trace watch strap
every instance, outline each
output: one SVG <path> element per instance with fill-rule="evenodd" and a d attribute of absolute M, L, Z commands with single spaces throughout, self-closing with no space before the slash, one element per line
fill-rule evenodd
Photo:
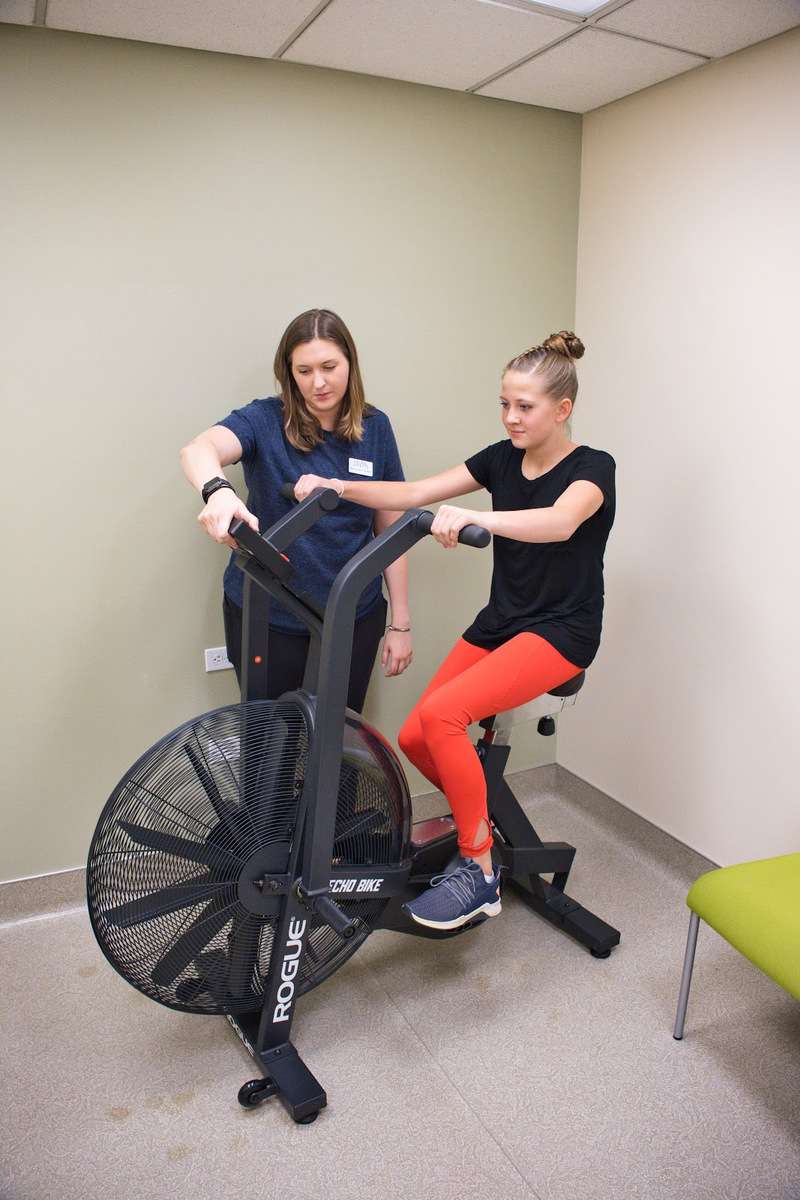
<path fill-rule="evenodd" d="M 210 497 L 217 491 L 226 488 L 233 490 L 233 485 L 226 479 L 222 477 L 213 477 L 204 484 L 201 490 L 203 502 L 207 503 Z"/>

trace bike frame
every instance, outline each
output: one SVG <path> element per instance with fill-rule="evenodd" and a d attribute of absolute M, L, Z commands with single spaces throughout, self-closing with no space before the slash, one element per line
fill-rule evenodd
<path fill-rule="evenodd" d="M 302 689 L 281 698 L 302 706 L 312 744 L 288 863 L 281 874 L 264 873 L 256 883 L 279 899 L 278 920 L 260 1012 L 227 1018 L 267 1076 L 260 1096 L 278 1095 L 295 1121 L 311 1120 L 327 1102 L 324 1090 L 303 1062 L 290 1039 L 295 1001 L 295 981 L 306 943 L 310 913 L 316 913 L 345 939 L 357 933 L 357 923 L 340 908 L 334 897 L 341 892 L 388 900 L 377 927 L 429 938 L 455 937 L 481 921 L 442 932 L 414 922 L 402 911 L 403 902 L 416 896 L 458 853 L 455 825 L 451 817 L 435 818 L 415 824 L 404 862 L 356 867 L 332 866 L 336 815 L 352 642 L 357 602 L 365 586 L 429 532 L 434 516 L 426 510 L 409 510 L 351 559 L 336 577 L 324 609 L 290 585 L 292 566 L 283 552 L 327 512 L 336 507 L 340 499 L 332 489 L 318 489 L 261 536 L 242 523 L 230 529 L 242 549 L 236 560 L 244 573 L 242 696 L 245 701 L 255 694 L 266 664 L 270 596 L 275 598 L 309 628 L 310 643 Z M 619 932 L 564 892 L 576 850 L 563 842 L 542 842 L 503 776 L 510 747 L 495 740 L 494 717 L 481 721 L 485 732 L 476 745 L 486 779 L 489 817 L 495 833 L 494 858 L 507 869 L 509 883 L 531 909 L 588 948 L 595 958 L 606 958 L 621 939 Z M 469 525 L 458 539 L 480 547 L 490 541 L 487 531 Z"/>
<path fill-rule="evenodd" d="M 306 944 L 310 914 L 316 912 L 344 938 L 354 935 L 358 927 L 331 898 L 345 882 L 368 892 L 370 899 L 394 899 L 392 926 L 420 936 L 442 937 L 442 933 L 398 919 L 400 904 L 417 892 L 443 864 L 439 861 L 411 883 L 412 856 L 405 863 L 350 867 L 332 867 L 340 765 L 342 757 L 351 651 L 357 602 L 366 585 L 429 533 L 433 515 L 426 510 L 410 509 L 381 534 L 371 539 L 340 571 L 333 584 L 323 613 L 314 601 L 289 585 L 293 568 L 283 551 L 340 502 L 333 490 L 319 488 L 261 536 L 241 522 L 230 529 L 241 549 L 235 560 L 244 573 L 242 697 L 246 702 L 256 691 L 266 664 L 270 596 L 277 600 L 309 629 L 310 644 L 302 689 L 283 698 L 302 704 L 312 743 L 289 862 L 281 875 L 265 874 L 253 883 L 270 889 L 281 901 L 260 1013 L 227 1018 L 265 1072 L 295 1121 L 301 1121 L 327 1104 L 324 1090 L 302 1061 L 290 1039 L 295 1003 L 295 979 Z M 461 537 L 477 545 L 488 545 L 489 534 L 472 526 Z M 449 858 L 456 848 L 452 830 L 441 840 Z"/>

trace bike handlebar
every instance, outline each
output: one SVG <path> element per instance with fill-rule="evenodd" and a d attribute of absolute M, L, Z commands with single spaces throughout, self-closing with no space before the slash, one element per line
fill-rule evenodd
<path fill-rule="evenodd" d="M 491 540 L 491 535 L 488 530 L 476 524 L 471 524 L 464 527 L 459 533 L 458 543 L 480 549 L 488 546 Z M 430 534 L 435 514 L 427 510 L 421 510 L 416 521 L 417 528 L 424 534 Z M 318 496 L 323 508 L 328 509 L 329 505 L 328 493 L 338 501 L 339 497 L 334 489 L 317 489 L 313 494 Z M 280 486 L 279 492 L 281 496 L 288 500 L 295 501 L 294 487 L 292 483 L 286 482 Z"/>
<path fill-rule="evenodd" d="M 491 540 L 491 535 L 488 530 L 476 524 L 470 524 L 459 530 L 458 543 L 481 549 L 487 547 Z M 422 510 L 416 520 L 417 527 L 426 534 L 430 534 L 435 514 L 427 510 Z"/>

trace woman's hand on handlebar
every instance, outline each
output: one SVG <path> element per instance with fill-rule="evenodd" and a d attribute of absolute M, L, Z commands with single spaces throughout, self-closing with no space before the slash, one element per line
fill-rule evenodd
<path fill-rule="evenodd" d="M 332 488 L 339 493 L 341 486 L 335 488 L 333 480 L 310 474 L 305 474 L 298 479 L 294 486 L 294 493 L 297 501 L 300 502 L 305 499 L 315 490 L 319 488 Z"/>
<path fill-rule="evenodd" d="M 435 515 L 430 532 L 437 542 L 447 550 L 458 546 L 458 535 L 465 526 L 473 524 L 482 524 L 483 513 L 450 505 L 442 505 Z"/>
<path fill-rule="evenodd" d="M 411 633 L 388 630 L 385 634 L 381 658 L 381 664 L 386 677 L 401 675 L 410 664 L 413 656 Z"/>
<path fill-rule="evenodd" d="M 231 522 L 235 519 L 240 519 L 249 525 L 254 531 L 258 532 L 258 518 L 247 509 L 245 505 L 231 488 L 221 488 L 217 491 L 213 492 L 197 519 L 207 534 L 218 543 L 226 544 L 235 549 L 237 545 L 228 532 Z"/>

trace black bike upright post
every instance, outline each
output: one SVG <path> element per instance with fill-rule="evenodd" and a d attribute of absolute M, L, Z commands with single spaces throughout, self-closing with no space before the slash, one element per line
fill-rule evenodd
<path fill-rule="evenodd" d="M 312 652 L 309 657 L 318 660 L 322 624 L 321 615 L 310 607 L 311 603 L 294 591 L 288 581 L 292 569 L 282 552 L 339 500 L 331 491 L 316 495 L 295 508 L 270 529 L 268 542 L 245 526 L 233 531 L 243 552 L 237 560 L 244 574 L 244 598 L 242 617 L 241 730 L 240 785 L 245 806 L 255 802 L 264 782 L 259 771 L 251 766 L 260 759 L 263 738 L 252 734 L 250 725 L 260 729 L 256 716 L 250 722 L 248 701 L 266 696 L 270 596 L 275 596 L 308 627 Z M 301 1060 L 290 1039 L 298 974 L 308 934 L 309 914 L 293 888 L 282 896 L 272 944 L 269 968 L 263 982 L 264 996 L 261 1012 L 228 1018 L 262 1068 L 269 1082 L 260 1092 L 267 1095 L 277 1094 L 295 1122 L 311 1121 L 328 1102 L 323 1088 Z M 299 873 L 307 797 L 302 797 L 298 807 L 292 846 L 280 867 L 289 881 Z M 313 728 L 313 707 L 308 707 L 308 698 L 298 694 L 294 701 L 306 706 L 306 722 Z"/>
<path fill-rule="evenodd" d="M 242 628 L 241 649 L 240 688 L 242 702 L 267 697 L 267 658 L 270 608 L 270 597 L 268 592 L 254 584 L 253 580 L 245 573 L 243 583 Z"/>
<path fill-rule="evenodd" d="M 305 788 L 309 797 L 302 872 L 302 889 L 312 899 L 328 893 L 333 848 L 354 623 L 357 601 L 367 584 L 429 532 L 419 526 L 420 509 L 406 512 L 384 532 L 373 539 L 341 569 L 332 586 L 327 603 L 320 651 L 317 720 Z"/>
<path fill-rule="evenodd" d="M 320 655 L 317 721 L 304 792 L 308 797 L 301 889 L 312 902 L 328 893 L 334 837 L 345 719 L 345 711 L 355 610 L 359 596 L 368 583 L 430 532 L 434 514 L 426 510 L 409 509 L 381 534 L 374 538 L 341 569 L 332 586 L 326 607 Z M 490 535 L 478 526 L 466 526 L 459 535 L 459 541 L 478 547 L 489 545 Z M 329 909 L 337 907 L 330 901 Z"/>
<path fill-rule="evenodd" d="M 296 1121 L 311 1120 L 326 1103 L 325 1093 L 289 1041 L 294 1009 L 296 981 L 312 914 L 328 923 L 341 937 L 352 937 L 356 926 L 329 896 L 352 640 L 357 601 L 367 584 L 429 532 L 433 517 L 428 511 L 408 510 L 388 529 L 370 542 L 341 569 L 330 591 L 323 618 L 314 611 L 315 605 L 288 586 L 290 567 L 280 562 L 281 550 L 303 530 L 298 524 L 299 513 L 311 525 L 310 505 L 315 502 L 317 518 L 323 508 L 334 508 L 339 498 L 328 489 L 312 495 L 279 523 L 284 533 L 275 537 L 278 526 L 271 527 L 267 546 L 252 531 L 242 530 L 242 540 L 256 561 L 239 561 L 242 570 L 303 619 L 310 631 L 314 651 L 321 640 L 313 736 L 286 877 L 288 891 L 283 895 L 264 988 L 264 997 L 254 1049 L 268 1076 L 267 1094 L 278 1094 Z M 487 531 L 468 526 L 458 539 L 477 546 L 489 544 Z M 302 856 L 302 873 L 297 869 Z"/>

